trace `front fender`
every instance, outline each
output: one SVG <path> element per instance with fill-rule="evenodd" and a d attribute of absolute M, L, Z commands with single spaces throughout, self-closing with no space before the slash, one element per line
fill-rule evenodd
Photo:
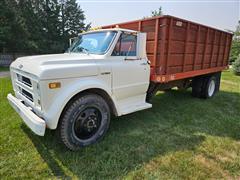
<path fill-rule="evenodd" d="M 66 79 L 60 80 L 61 84 L 61 88 L 57 89 L 48 89 L 49 92 L 44 92 L 49 94 L 42 96 L 47 98 L 42 100 L 44 101 L 42 102 L 48 102 L 43 107 L 43 116 L 46 121 L 46 124 L 48 128 L 52 129 L 56 129 L 60 116 L 64 108 L 71 98 L 75 96 L 77 94 L 85 90 L 95 88 L 101 89 L 104 91 L 111 97 L 114 104 L 117 110 L 117 104 L 115 99 L 112 95 L 111 90 L 111 86 L 110 86 L 100 79 L 96 79 L 91 77 L 87 77 L 87 78 Z M 45 81 L 42 85 L 43 86 L 48 87 L 48 85 L 49 81 Z"/>

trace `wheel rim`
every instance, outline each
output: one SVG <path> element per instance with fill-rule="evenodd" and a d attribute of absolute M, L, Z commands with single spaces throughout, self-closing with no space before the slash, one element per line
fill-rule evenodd
<path fill-rule="evenodd" d="M 101 113 L 98 108 L 94 107 L 88 107 L 86 108 L 80 112 L 78 114 L 75 119 L 75 121 L 73 124 L 73 130 L 74 134 L 78 139 L 82 140 L 86 140 L 94 136 L 100 127 L 102 118 Z"/>
<path fill-rule="evenodd" d="M 215 89 L 215 81 L 213 80 L 211 80 L 209 84 L 208 90 L 208 94 L 210 98 L 214 93 Z"/>

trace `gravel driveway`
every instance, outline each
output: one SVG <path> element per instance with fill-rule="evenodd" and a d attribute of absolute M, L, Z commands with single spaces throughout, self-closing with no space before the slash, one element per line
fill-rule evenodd
<path fill-rule="evenodd" d="M 2 71 L 4 72 L 0 72 L 0 78 L 9 77 L 10 76 L 10 72 L 8 71 Z"/>

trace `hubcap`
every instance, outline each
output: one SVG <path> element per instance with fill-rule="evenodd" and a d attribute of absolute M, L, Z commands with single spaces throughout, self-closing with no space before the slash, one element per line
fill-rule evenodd
<path fill-rule="evenodd" d="M 101 112 L 95 107 L 87 107 L 79 113 L 77 117 L 76 116 L 75 121 L 73 124 L 73 129 L 74 135 L 78 138 L 82 140 L 85 140 L 90 138 L 95 135 L 95 134 L 98 130 L 100 126 L 102 117 L 101 114 Z"/>
<path fill-rule="evenodd" d="M 212 80 L 211 81 L 208 88 L 208 94 L 210 98 L 214 93 L 215 89 L 215 82 L 216 81 Z"/>

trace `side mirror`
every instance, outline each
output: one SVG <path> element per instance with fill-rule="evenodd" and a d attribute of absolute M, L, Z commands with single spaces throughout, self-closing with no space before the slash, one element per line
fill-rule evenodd
<path fill-rule="evenodd" d="M 147 34 L 145 33 L 138 33 L 137 40 L 137 57 L 138 59 L 142 59 L 146 58 L 146 46 Z"/>

